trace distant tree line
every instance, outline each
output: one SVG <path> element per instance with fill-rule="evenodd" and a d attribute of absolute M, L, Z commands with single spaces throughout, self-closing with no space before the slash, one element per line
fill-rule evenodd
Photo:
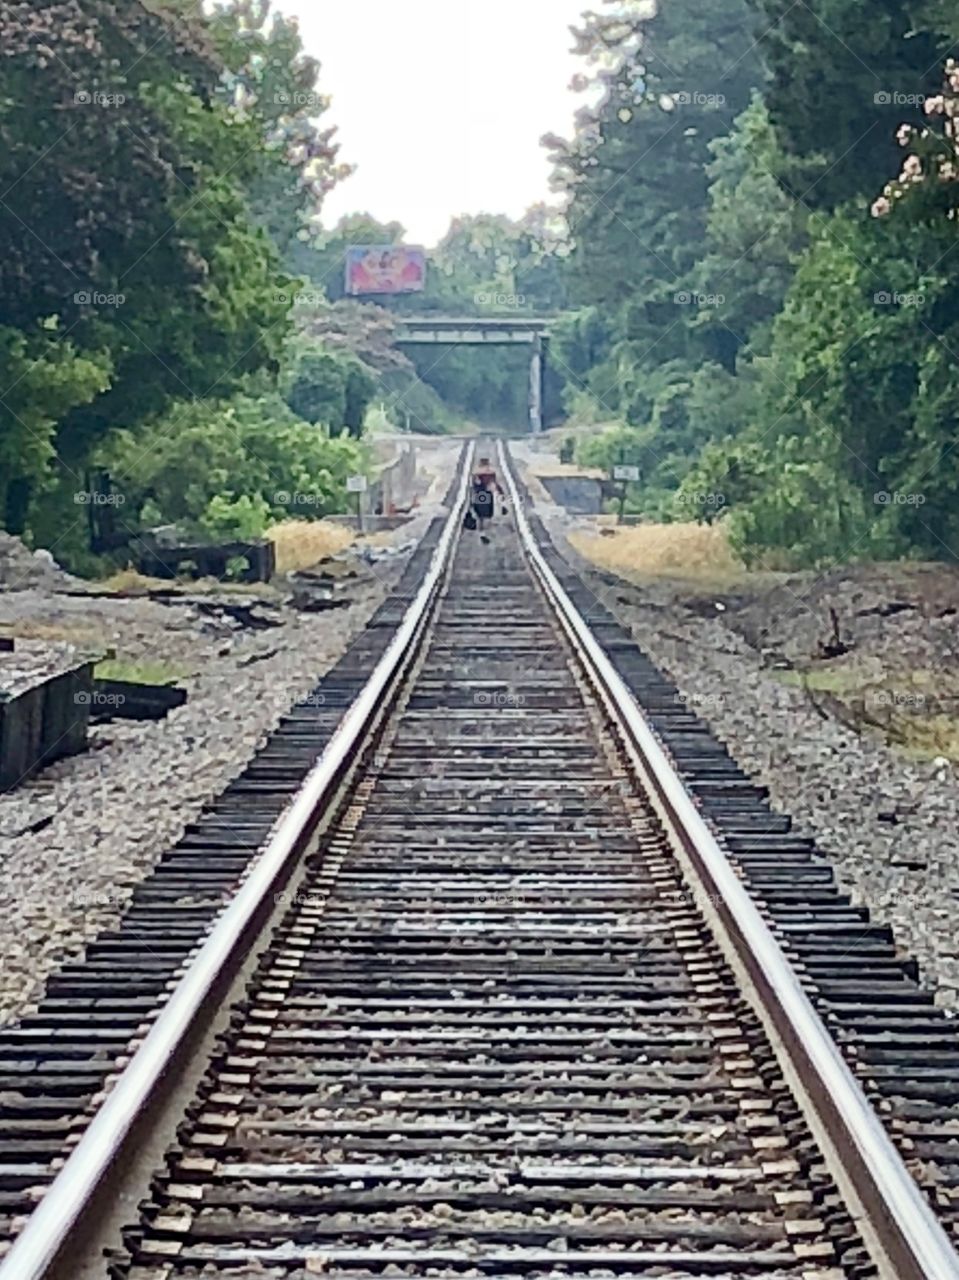
<path fill-rule="evenodd" d="M 568 310 L 555 348 L 567 381 L 566 402 L 577 420 L 604 425 L 582 447 L 586 461 L 637 463 L 643 474 L 641 509 L 669 517 L 713 519 L 721 509 L 734 539 L 747 558 L 801 563 L 894 555 L 959 556 L 959 305 L 954 284 L 959 172 L 954 133 L 959 73 L 946 59 L 959 31 L 955 7 L 935 0 L 879 0 L 867 7 L 855 0 L 712 0 L 669 0 L 656 6 L 623 0 L 586 19 L 577 34 L 587 96 L 573 139 L 551 138 L 557 183 L 569 200 Z"/>

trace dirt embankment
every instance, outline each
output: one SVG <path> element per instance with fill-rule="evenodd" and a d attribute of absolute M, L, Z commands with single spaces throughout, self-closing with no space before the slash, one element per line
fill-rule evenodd
<path fill-rule="evenodd" d="M 752 650 L 763 669 L 785 684 L 797 687 L 821 715 L 918 758 L 959 760 L 959 567 L 935 564 L 881 564 L 838 567 L 822 573 L 749 574 L 736 564 L 717 526 L 638 526 L 615 536 L 572 530 L 569 543 L 590 563 L 624 578 L 622 589 L 631 598 L 722 623 Z"/>

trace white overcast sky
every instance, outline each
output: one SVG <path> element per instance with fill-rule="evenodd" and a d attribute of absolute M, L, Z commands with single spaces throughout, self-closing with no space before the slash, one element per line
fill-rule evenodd
<path fill-rule="evenodd" d="M 357 171 L 327 199 L 323 219 L 328 225 L 346 212 L 370 212 L 379 219 L 401 221 L 411 243 L 434 244 L 445 231 L 452 215 L 485 211 L 520 216 L 529 205 L 549 197 L 549 162 L 539 140 L 547 131 L 569 136 L 580 99 L 568 89 L 571 76 L 586 67 L 570 53 L 570 29 L 590 0 L 277 0 L 276 8 L 299 17 L 305 49 L 322 62 L 321 89 L 332 96 L 332 110 L 323 118 L 338 125 L 342 160 L 357 165 Z"/>

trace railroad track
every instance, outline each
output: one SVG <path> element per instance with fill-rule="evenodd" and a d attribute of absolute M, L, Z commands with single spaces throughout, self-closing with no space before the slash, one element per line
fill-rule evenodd
<path fill-rule="evenodd" d="M 461 509 L 436 536 L 411 609 L 294 801 L 205 940 L 0 1269 L 0 1280 L 80 1274 L 80 1249 L 109 1240 L 105 1211 L 165 1082 L 182 1119 L 163 1159 L 102 1271 L 114 1280 L 173 1280 L 180 1277 L 556 1277 L 762 1277 L 959 1276 L 952 1248 L 955 1121 L 942 1090 L 924 1091 L 921 1062 L 959 1056 L 952 1030 L 902 987 L 893 948 L 832 892 L 820 866 L 630 644 L 527 520 L 512 477 L 516 521 L 500 521 L 490 546 L 460 529 Z M 856 1031 L 908 1075 L 889 1094 L 923 1104 L 883 1127 L 868 1096 Z M 214 1002 L 230 1010 L 189 1089 L 169 1077 Z M 628 694 L 623 677 L 642 683 L 657 737 Z M 851 949 L 864 980 L 858 1001 L 843 991 Z M 289 768 L 257 777 L 272 797 L 290 784 Z M 255 933 L 262 948 L 246 973 L 237 968 Z M 682 758 L 696 806 L 662 747 Z M 311 739 L 292 752 L 300 772 L 316 748 Z"/>

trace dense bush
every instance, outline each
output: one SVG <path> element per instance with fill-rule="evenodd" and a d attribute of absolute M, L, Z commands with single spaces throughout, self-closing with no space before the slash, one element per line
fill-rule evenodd
<path fill-rule="evenodd" d="M 307 422 L 335 429 L 343 427 L 355 438 L 362 434 L 366 413 L 376 389 L 376 383 L 370 371 L 356 357 L 327 351 L 311 345 L 300 350 L 296 358 L 290 361 L 284 380 L 286 403 L 295 414 Z"/>
<path fill-rule="evenodd" d="M 346 434 L 335 437 L 297 417 L 278 397 L 237 397 L 233 400 L 177 403 L 164 415 L 134 431 L 115 431 L 101 451 L 100 460 L 111 472 L 115 488 L 123 497 L 121 516 L 131 529 L 174 522 L 185 535 L 212 538 L 259 538 L 271 522 L 292 517 L 316 517 L 347 510 L 345 478 L 366 468 L 363 447 Z"/>

